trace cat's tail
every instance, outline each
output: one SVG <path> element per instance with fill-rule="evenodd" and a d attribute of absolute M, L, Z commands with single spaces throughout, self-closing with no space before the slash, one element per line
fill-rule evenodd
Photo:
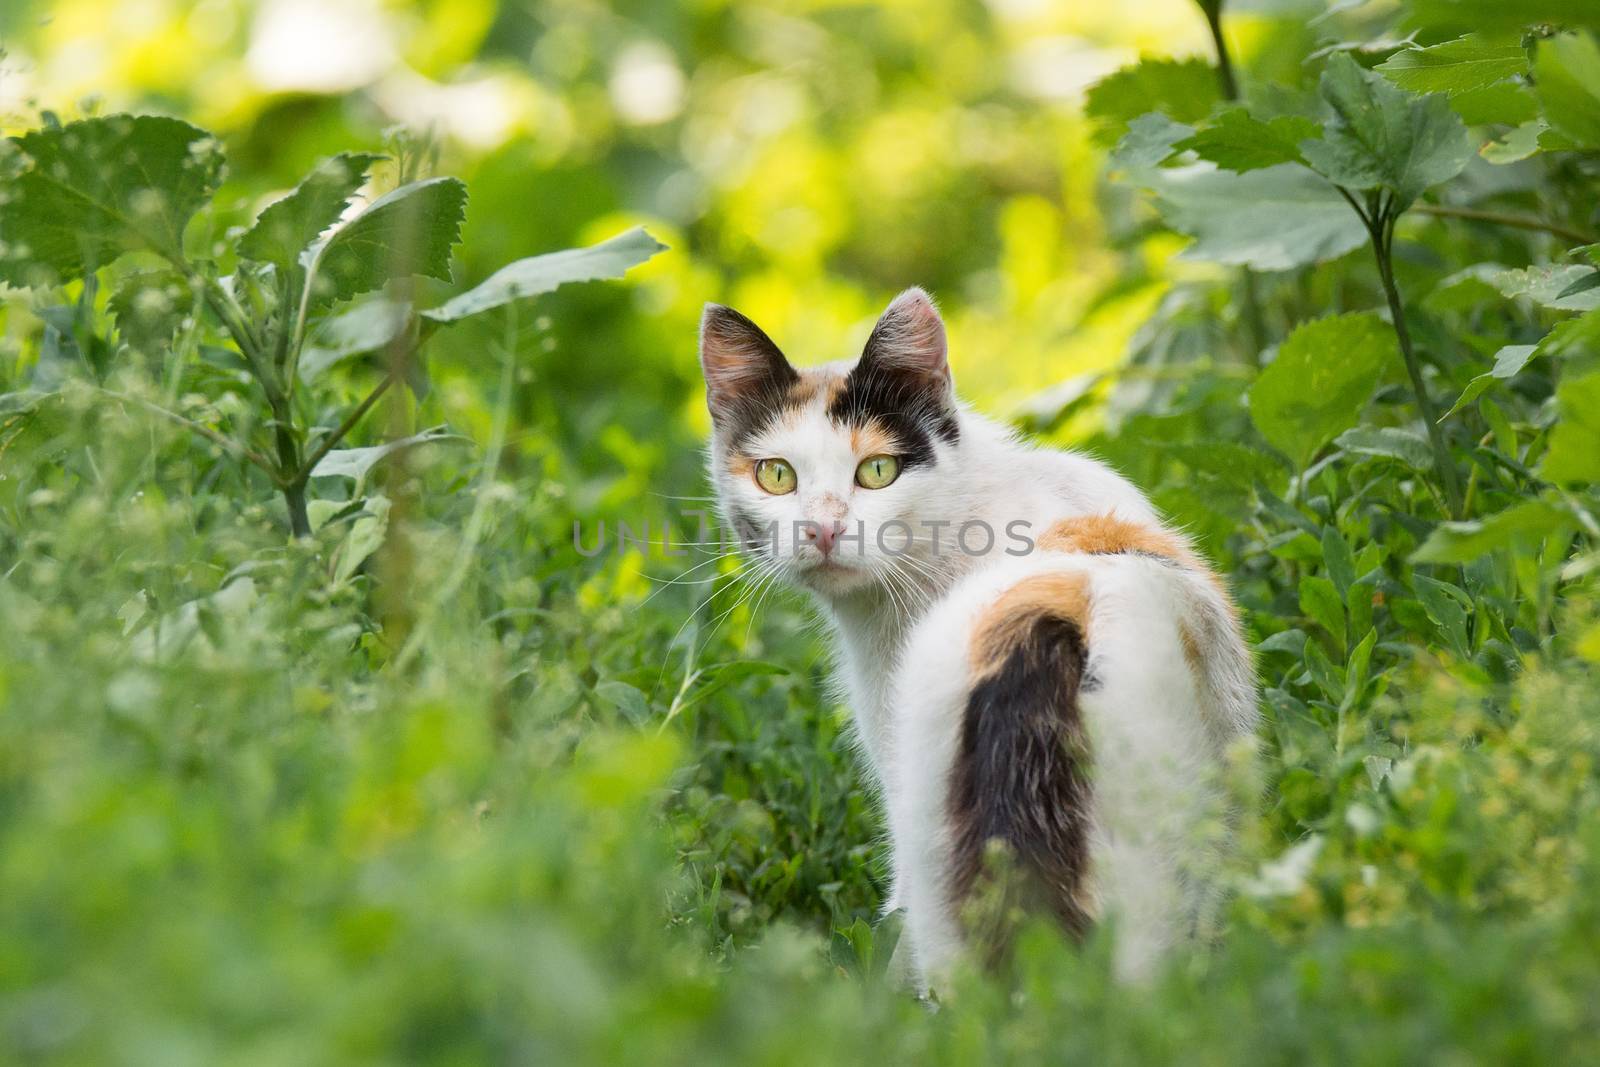
<path fill-rule="evenodd" d="M 965 578 L 912 629 L 890 695 L 894 735 L 885 787 L 895 854 L 894 904 L 906 910 L 905 927 L 919 975 L 932 982 L 969 946 L 995 957 L 1018 910 L 1052 915 L 1072 934 L 1107 919 L 1114 927 L 1117 972 L 1132 979 L 1148 973 L 1208 899 L 1211 840 L 1220 795 L 1214 785 L 1229 724 L 1210 695 L 1211 661 L 1226 658 L 1209 645 L 1210 581 L 1186 562 L 1143 551 L 1089 551 L 1076 546 L 994 564 Z"/>
<path fill-rule="evenodd" d="M 1087 929 L 1089 912 L 1084 892 L 1090 852 L 1090 750 L 1079 702 L 1088 658 L 1089 577 L 1083 572 L 1042 574 L 1011 587 L 978 619 L 971 637 L 973 676 L 961 720 L 948 786 L 947 812 L 950 828 L 950 852 L 947 890 L 952 908 L 967 908 L 971 935 L 991 953 L 1004 947 L 1010 915 L 1019 904 L 1047 910 L 1073 934 Z"/>

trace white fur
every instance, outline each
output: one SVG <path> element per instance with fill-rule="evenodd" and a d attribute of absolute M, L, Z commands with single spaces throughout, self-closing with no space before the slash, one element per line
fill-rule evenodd
<path fill-rule="evenodd" d="M 892 846 L 894 887 L 885 907 L 906 909 L 905 944 L 915 980 L 926 989 L 958 956 L 962 935 L 946 894 L 951 832 L 946 815 L 948 783 L 973 672 L 968 653 L 974 622 L 1004 591 L 1027 578 L 1055 571 L 1087 575 L 1091 601 L 1088 671 L 1098 682 L 1079 696 L 1093 759 L 1092 900 L 1116 929 L 1118 972 L 1131 977 L 1147 973 L 1164 948 L 1185 934 L 1209 900 L 1206 875 L 1216 848 L 1223 800 L 1216 779 L 1224 750 L 1257 723 L 1253 672 L 1223 594 L 1194 571 L 1138 555 L 1086 555 L 1037 550 L 1021 556 L 1005 554 L 1007 524 L 1023 521 L 1033 539 L 1064 518 L 1104 514 L 1159 527 L 1159 516 L 1139 490 L 1105 466 L 1080 454 L 1032 447 L 989 420 L 961 408 L 957 442 L 936 442 L 937 460 L 876 491 L 857 487 L 849 432 L 831 423 L 822 395 L 793 417 L 775 422 L 746 447 L 749 454 L 784 458 L 796 471 L 797 492 L 777 497 L 729 471 L 724 441 L 712 441 L 712 469 L 721 502 L 780 526 L 779 550 L 769 561 L 790 580 L 811 590 L 832 627 L 838 667 L 867 763 L 885 798 Z M 821 567 L 821 552 L 790 534 L 795 520 L 864 522 L 865 546 L 844 556 L 845 570 Z M 908 563 L 878 549 L 875 531 L 892 520 L 950 520 L 936 544 L 921 527 Z M 985 521 L 1001 538 L 995 550 L 976 558 L 957 551 L 954 525 L 971 518 Z M 1214 650 L 1196 676 L 1184 656 L 1180 625 Z M 825 369 L 843 375 L 849 363 Z"/>

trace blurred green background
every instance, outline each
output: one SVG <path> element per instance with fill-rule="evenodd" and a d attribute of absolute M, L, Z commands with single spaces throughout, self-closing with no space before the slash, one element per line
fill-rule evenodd
<path fill-rule="evenodd" d="M 641 223 L 670 247 L 620 282 L 577 286 L 437 335 L 426 401 L 394 391 L 352 441 L 443 423 L 472 439 L 379 469 L 363 515 L 285 545 L 283 506 L 264 479 L 169 425 L 70 391 L 26 418 L 0 406 L 0 1061 L 146 1064 L 1063 1062 L 1543 1062 L 1587 1052 L 1600 1035 L 1600 866 L 1593 488 L 1534 477 L 1554 425 L 1593 424 L 1557 387 L 1598 362 L 1592 332 L 1470 405 L 1449 427 L 1472 492 L 1460 534 L 1480 559 L 1416 561 L 1445 514 L 1426 464 L 1370 443 L 1401 427 L 1425 450 L 1396 364 L 1361 399 L 1365 439 L 1327 444 L 1305 472 L 1271 453 L 1249 419 L 1245 394 L 1290 331 L 1310 319 L 1382 304 L 1368 250 L 1270 275 L 1173 258 L 1186 243 L 1106 167 L 1121 129 L 1083 116 L 1087 88 L 1144 55 L 1213 58 L 1206 21 L 1192 0 L 649 3 L 329 0 L 7 0 L 0 13 L 0 131 L 124 110 L 174 114 L 217 133 L 230 160 L 227 181 L 188 237 L 214 249 L 332 152 L 432 145 L 422 169 L 464 178 L 471 194 L 452 284 L 419 282 L 425 300 L 465 289 L 512 259 L 599 240 Z M 1259 651 L 1267 717 L 1259 760 L 1238 770 L 1242 839 L 1224 937 L 1185 953 L 1148 989 L 1113 984 L 1105 931 L 1074 947 L 1044 927 L 1027 932 L 1004 976 L 963 975 L 936 1011 L 884 980 L 893 924 L 873 926 L 885 879 L 880 823 L 827 683 L 825 650 L 796 598 L 752 593 L 700 559 L 574 551 L 572 525 L 626 517 L 659 523 L 706 501 L 695 324 L 708 299 L 740 307 L 802 364 L 854 355 L 886 300 L 911 283 L 930 288 L 946 310 L 958 388 L 969 401 L 1054 443 L 1084 445 L 1113 460 L 1189 528 L 1231 577 Z M 1448 403 L 1513 346 L 1598 313 L 1497 288 L 1488 270 L 1550 264 L 1572 242 L 1417 212 L 1404 219 L 1396 259 L 1436 398 Z M 1416 30 L 1429 45 L 1502 16 L 1489 0 L 1247 1 L 1228 7 L 1225 31 L 1253 107 L 1273 115 L 1312 103 L 1324 45 L 1376 61 Z M 1494 209 L 1595 229 L 1596 153 L 1562 150 L 1496 167 L 1478 157 L 1433 205 Z M 197 358 L 155 368 L 128 357 L 110 380 L 155 385 L 208 426 L 248 425 L 249 391 Z M 50 343 L 40 294 L 0 291 L 0 395 L 26 385 Z M 319 383 L 335 414 L 365 392 L 371 368 L 348 365 Z M 1545 526 L 1484 525 L 1537 498 Z M 1538 0 L 1579 26 L 1596 26 L 1582 0 Z"/>

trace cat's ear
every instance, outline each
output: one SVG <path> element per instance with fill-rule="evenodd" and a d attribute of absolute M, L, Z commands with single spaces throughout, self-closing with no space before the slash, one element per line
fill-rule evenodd
<path fill-rule="evenodd" d="M 899 294 L 889 305 L 875 326 L 865 346 L 858 366 L 910 378 L 935 391 L 947 394 L 951 388 L 946 332 L 943 322 L 931 298 L 922 288 L 912 287 Z"/>
<path fill-rule="evenodd" d="M 798 381 L 798 375 L 773 341 L 752 321 L 733 309 L 717 304 L 706 304 L 700 324 L 700 360 L 707 387 L 707 403 L 714 419 L 729 418 L 766 398 L 778 394 Z"/>

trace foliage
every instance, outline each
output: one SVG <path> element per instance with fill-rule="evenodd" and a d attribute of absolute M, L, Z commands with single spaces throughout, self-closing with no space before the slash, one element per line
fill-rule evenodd
<path fill-rule="evenodd" d="M 386 354 L 389 366 L 370 393 L 336 426 L 313 430 L 295 417 L 313 402 L 300 394 L 302 353 L 308 334 L 328 321 L 316 315 L 321 308 L 391 286 L 399 293 L 414 275 L 450 281 L 450 250 L 458 241 L 467 193 L 457 178 L 429 178 L 407 182 L 377 198 L 345 222 L 340 219 L 380 155 L 344 152 L 320 163 L 288 196 L 268 206 L 235 243 L 235 270 L 224 279 L 215 261 L 192 262 L 184 250 L 184 232 L 219 184 L 224 164 L 219 143 L 203 131 L 174 119 L 116 114 L 38 130 L 14 139 L 11 171 L 1 183 L 0 278 L 22 287 L 47 288 L 112 267 L 125 253 L 150 253 L 165 261 L 164 268 L 124 275 L 110 304 L 121 342 L 160 354 L 198 302 L 210 311 L 259 391 L 257 423 L 270 429 L 276 455 L 251 442 L 250 426 L 227 433 L 136 397 L 131 401 L 193 430 L 262 470 L 283 495 L 294 536 L 311 533 L 305 488 L 311 478 L 353 475 L 359 481 L 374 462 L 395 452 L 398 441 L 378 449 L 336 451 L 336 446 L 398 377 L 420 392 L 426 387 L 420 320 L 432 328 L 552 290 L 565 282 L 617 276 L 662 249 L 640 229 L 598 247 L 520 259 L 474 290 L 417 313 L 405 299 L 347 309 L 338 320 L 347 349 Z M 88 319 L 95 288 L 84 286 L 81 309 Z M 409 446 L 442 438 L 430 432 L 405 438 Z M 46 305 L 36 309 L 44 317 L 67 310 Z M 113 340 L 96 338 L 99 348 L 112 350 Z"/>
<path fill-rule="evenodd" d="M 333 79 L 271 49 L 275 4 L 208 5 L 143 30 L 119 15 L 107 104 L 136 115 L 0 116 L 0 1058 L 22 1062 L 1560 1061 L 1586 1052 L 1600 1026 L 1600 171 L 1593 6 L 1581 0 L 1418 0 L 1373 11 L 1341 4 L 1311 26 L 1271 5 L 1151 8 L 1109 25 L 1083 6 L 418 4 L 368 30 L 392 44 L 389 72 Z M 881 826 L 801 604 L 742 580 L 691 511 L 705 504 L 692 324 L 710 298 L 748 309 L 803 359 L 847 355 L 885 297 L 906 283 L 942 296 L 962 392 L 1053 443 L 1092 449 L 1146 489 L 1228 574 L 1255 644 L 1266 716 L 1259 752 L 1237 768 L 1241 846 L 1216 934 L 1143 989 L 1109 981 L 1111 929 L 1078 947 L 1042 925 L 1001 972 L 960 977 L 936 1012 L 889 982 Z M 36 71 L 44 105 L 78 99 L 84 87 L 48 80 L 89 61 L 75 42 L 113 9 L 102 0 L 62 0 L 47 23 L 0 10 L 7 46 L 79 58 Z M 1085 109 L 1040 87 L 1040 40 L 1106 45 Z M 302 471 L 314 491 L 302 536 L 285 540 L 282 474 Z M 618 546 L 616 522 L 649 520 L 652 547 Z M 441 121 L 437 139 L 384 131 L 396 119 Z M 1174 44 L 1130 67 L 1121 49 Z M 251 79 L 282 79 L 257 93 L 218 92 Z"/>

